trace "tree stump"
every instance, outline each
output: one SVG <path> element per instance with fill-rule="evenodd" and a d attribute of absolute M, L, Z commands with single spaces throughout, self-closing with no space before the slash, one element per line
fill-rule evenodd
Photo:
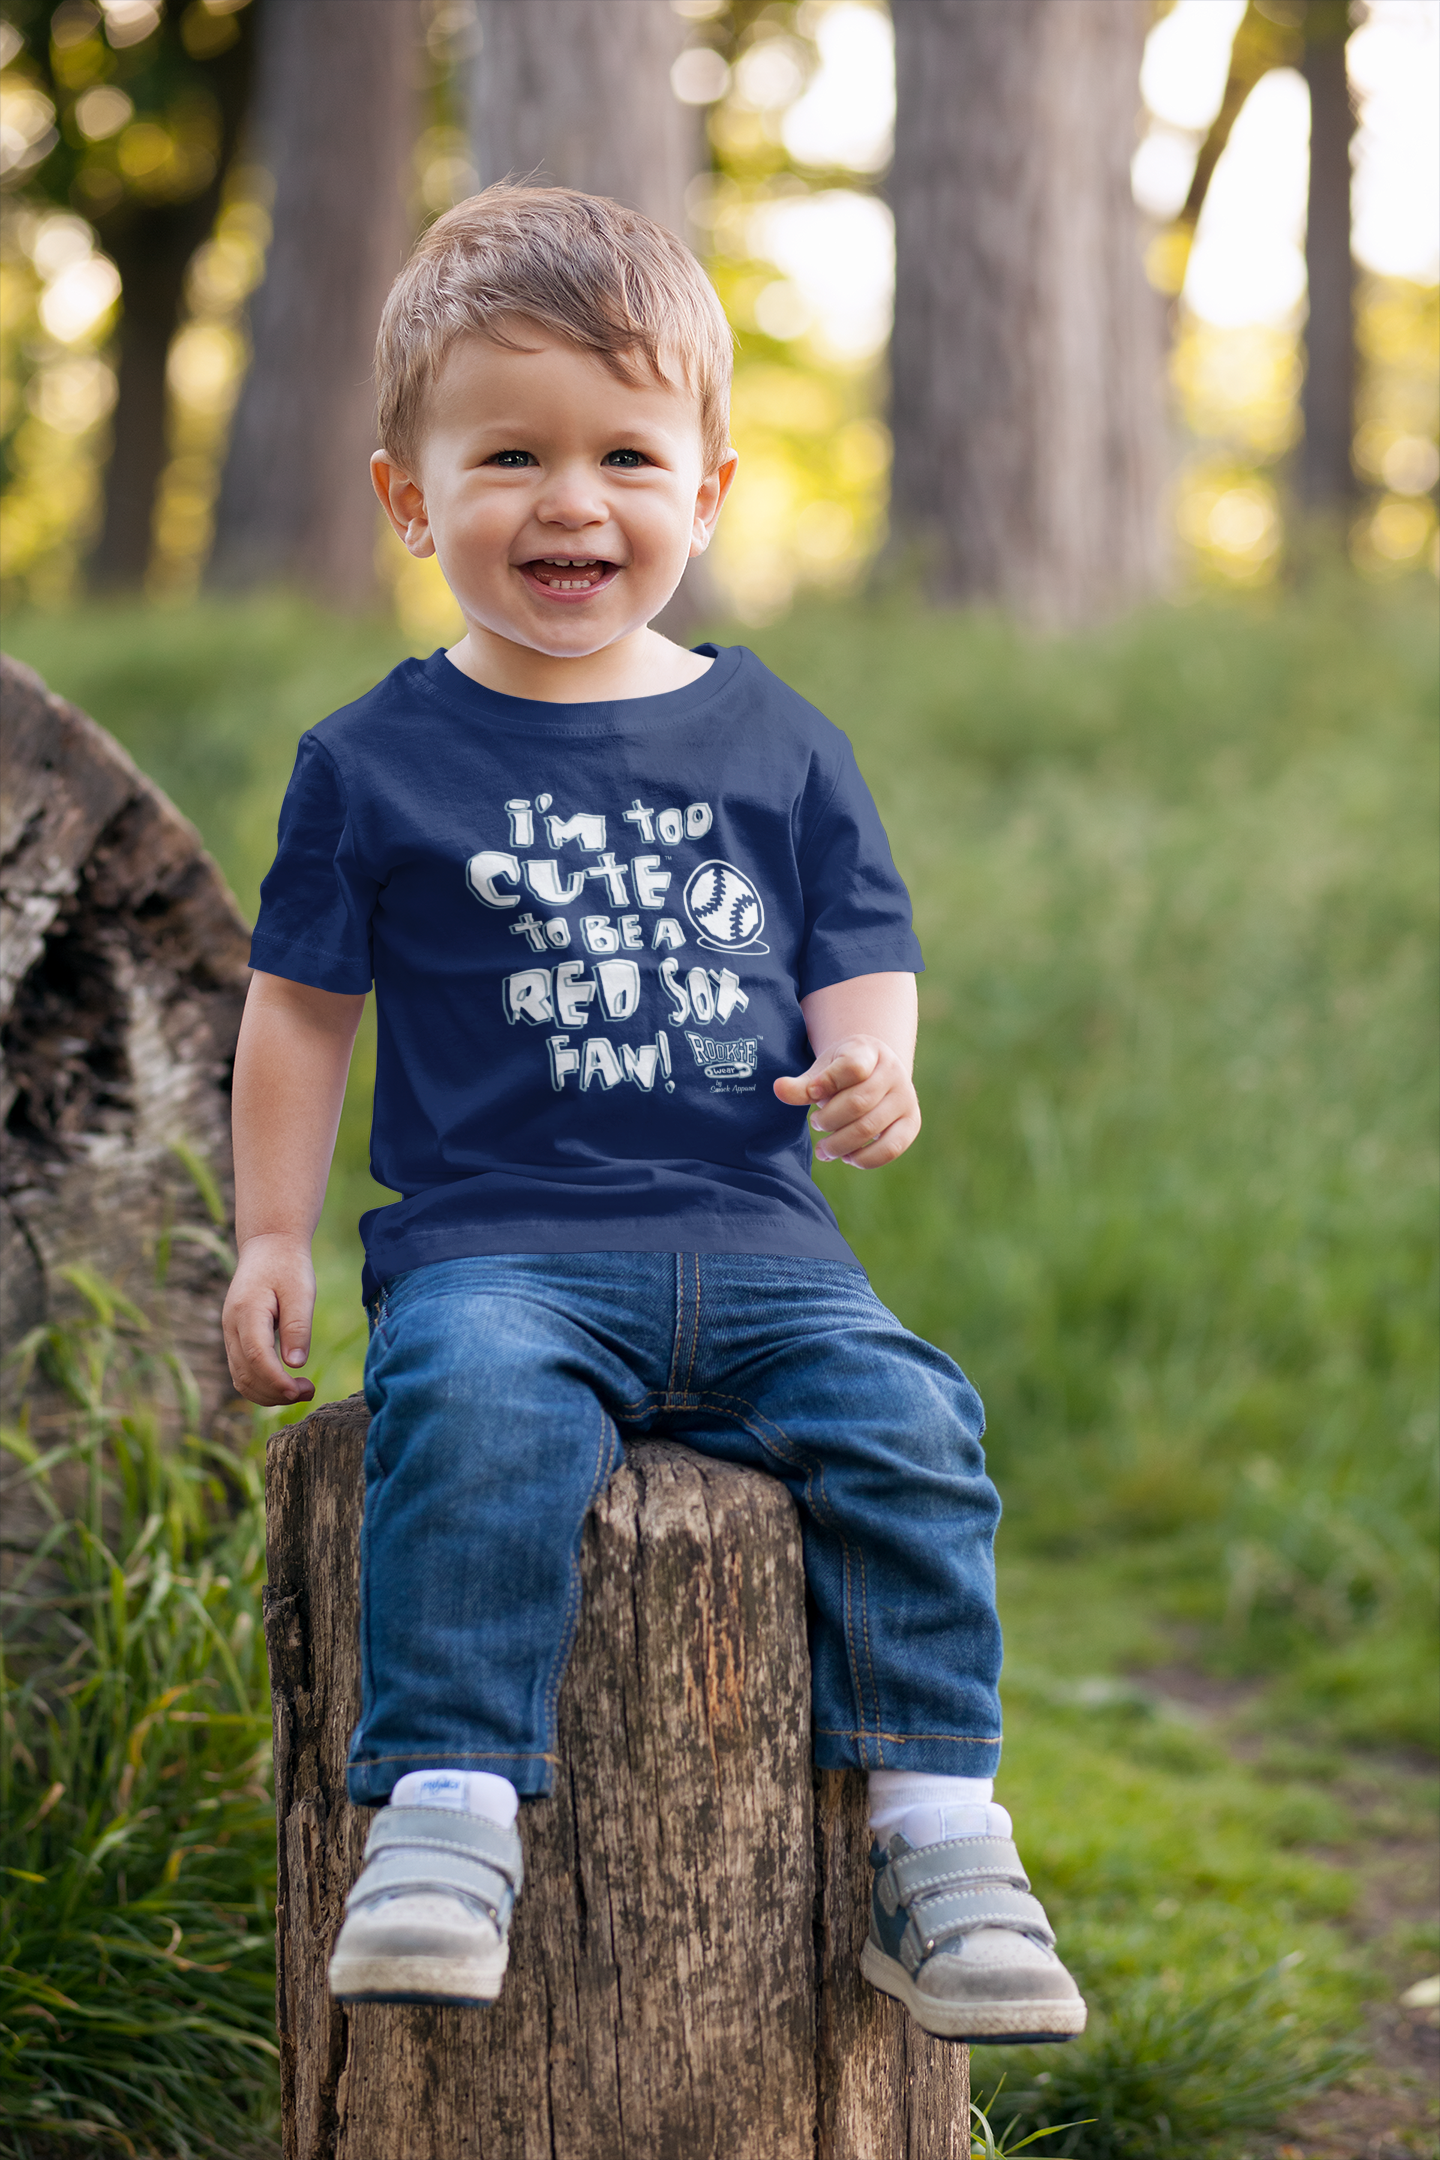
<path fill-rule="evenodd" d="M 357 1619 L 365 1407 L 360 1397 L 318 1410 L 270 1441 L 267 1629 L 273 1686 L 279 1863 L 277 1970 L 286 2160 L 815 2160 L 958 2160 L 969 2153 L 967 2051 L 930 2040 L 858 1977 L 869 1887 L 862 1775 L 813 1771 L 799 1521 L 781 1484 L 664 1442 L 636 1443 L 587 1525 L 582 1558 L 584 1606 L 561 1702 L 557 1791 L 523 1807 L 527 1875 L 503 1998 L 493 2010 L 334 2004 L 324 1972 L 372 1815 L 346 1801 L 344 1758 L 359 1702 Z"/>
<path fill-rule="evenodd" d="M 68 1294 L 60 1270 L 75 1263 L 119 1285 L 150 1310 L 162 1305 L 166 1334 L 197 1382 L 203 1421 L 231 1396 L 219 1319 L 227 1270 L 207 1205 L 176 1146 L 207 1164 L 220 1214 L 231 1214 L 230 1074 L 248 976 L 246 927 L 199 835 L 108 734 L 19 663 L 0 657 L 5 753 L 0 775 L 0 1020 L 4 1030 L 0 1078 L 0 1257 L 7 1341 L 52 1316 Z M 155 1282 L 162 1239 L 171 1245 L 162 1297 Z"/>

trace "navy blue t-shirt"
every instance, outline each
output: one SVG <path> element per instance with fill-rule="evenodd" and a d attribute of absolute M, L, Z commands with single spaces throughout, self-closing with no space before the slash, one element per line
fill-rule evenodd
<path fill-rule="evenodd" d="M 770 1083 L 811 1063 L 799 998 L 857 974 L 922 968 L 905 889 L 846 737 L 744 648 L 726 648 L 699 680 L 675 692 L 608 703 L 554 704 L 503 695 L 473 682 L 443 655 L 408 662 L 302 737 L 250 955 L 254 968 L 336 993 L 377 992 L 378 1044 L 371 1164 L 374 1177 L 403 1197 L 364 1216 L 365 1292 L 411 1267 L 481 1253 L 634 1250 L 749 1252 L 854 1261 L 811 1174 L 806 1113 L 776 1100 Z"/>

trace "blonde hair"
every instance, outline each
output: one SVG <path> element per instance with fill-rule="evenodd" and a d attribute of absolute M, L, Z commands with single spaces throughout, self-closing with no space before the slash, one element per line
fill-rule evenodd
<path fill-rule="evenodd" d="M 425 398 L 452 343 L 463 334 L 481 334 L 506 349 L 524 350 L 525 339 L 514 332 L 518 319 L 599 357 L 622 381 L 639 382 L 636 359 L 660 382 L 676 371 L 697 399 L 706 470 L 716 469 L 727 449 L 733 338 L 716 293 L 693 256 L 668 230 L 618 203 L 572 190 L 499 183 L 458 204 L 426 230 L 392 287 L 382 315 L 374 358 L 381 445 L 401 464 L 411 468 L 419 446 Z"/>

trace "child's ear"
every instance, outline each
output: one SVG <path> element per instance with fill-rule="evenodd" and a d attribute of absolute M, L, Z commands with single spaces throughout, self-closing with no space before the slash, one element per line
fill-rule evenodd
<path fill-rule="evenodd" d="M 372 482 L 378 497 L 396 533 L 411 554 L 422 558 L 435 552 L 422 490 L 410 474 L 382 449 L 372 455 L 370 463 Z"/>
<path fill-rule="evenodd" d="M 733 482 L 738 464 L 738 454 L 730 447 L 715 470 L 704 478 L 697 493 L 690 551 L 691 558 L 703 553 L 708 546 L 722 506 Z"/>

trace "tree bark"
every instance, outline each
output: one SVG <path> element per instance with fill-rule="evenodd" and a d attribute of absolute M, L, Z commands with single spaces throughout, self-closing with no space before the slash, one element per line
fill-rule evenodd
<path fill-rule="evenodd" d="M 72 1297 L 59 1271 L 78 1263 L 163 1315 L 166 1333 L 195 1376 L 206 1421 L 230 1394 L 219 1319 L 227 1268 L 211 1245 L 215 1227 L 174 1143 L 186 1144 L 207 1162 L 229 1215 L 233 1201 L 229 1128 L 230 1073 L 248 975 L 246 926 L 195 830 L 109 736 L 81 712 L 50 694 L 32 670 L 0 658 L 6 748 L 0 784 L 0 1023 L 0 1118 L 0 1228 L 3 1232 L 4 1334 L 9 1345 Z M 178 1230 L 162 1292 L 156 1288 L 156 1252 Z"/>
<path fill-rule="evenodd" d="M 1312 511 L 1340 511 L 1357 494 L 1353 464 L 1355 348 L 1353 310 L 1354 271 L 1351 249 L 1351 141 L 1355 127 L 1347 75 L 1348 6 L 1329 1 L 1309 7 L 1305 24 L 1304 72 L 1310 90 L 1311 116 L 1306 254 L 1308 307 L 1303 405 L 1304 433 L 1300 464 L 1301 494 Z"/>
<path fill-rule="evenodd" d="M 969 2151 L 967 2051 L 929 2041 L 857 1974 L 868 1892 L 863 1777 L 811 1771 L 803 1580 L 797 1517 L 780 1484 L 665 1443 L 635 1444 L 585 1531 L 581 1621 L 559 1708 L 561 1768 L 554 1797 L 525 1804 L 526 1876 L 502 2001 L 490 2012 L 333 2004 L 324 1971 L 370 1818 L 347 1804 L 343 1762 L 359 1699 L 357 1612 L 365 1406 L 354 1397 L 276 1435 L 270 1444 L 267 1626 L 274 1698 L 279 1866 L 276 1951 L 287 2160 L 678 2160 L 812 2160 L 958 2160 Z"/>
<path fill-rule="evenodd" d="M 166 461 L 167 355 L 177 325 L 187 263 L 212 221 L 215 203 L 206 202 L 204 217 L 161 236 L 141 230 L 137 245 L 121 244 L 112 250 L 122 278 L 123 308 L 118 341 L 117 395 L 113 421 L 113 449 L 105 474 L 104 512 L 99 538 L 86 566 L 87 585 L 98 591 L 132 588 L 142 584 L 150 557 L 155 492 Z"/>
<path fill-rule="evenodd" d="M 367 464 L 375 443 L 371 358 L 381 309 L 411 237 L 403 189 L 419 119 L 415 85 L 420 17 L 415 0 L 282 0 L 266 8 L 259 24 L 257 123 L 261 152 L 275 180 L 274 227 L 266 274 L 252 307 L 253 362 L 241 397 L 220 496 L 210 582 L 229 588 L 289 582 L 338 607 L 363 608 L 376 598 L 377 509 Z"/>
<path fill-rule="evenodd" d="M 681 105 L 670 90 L 669 73 L 689 34 L 686 23 L 658 0 L 479 0 L 481 38 L 469 71 L 468 93 L 473 155 L 483 186 L 510 177 L 611 198 L 645 214 L 681 238 L 686 234 L 685 190 L 701 164 L 702 131 L 696 109 Z M 663 633 L 683 640 L 700 620 L 718 610 L 713 581 L 702 556 L 689 564 L 680 587 L 655 624 Z"/>
<path fill-rule="evenodd" d="M 919 557 L 937 598 L 997 603 L 1042 626 L 1078 624 L 1114 613 L 1155 588 L 1161 575 L 1161 305 L 1143 281 L 1129 172 L 1138 108 L 1138 73 L 1148 12 L 1142 0 L 1087 0 L 1083 7 L 1044 0 L 894 0 L 898 118 L 891 196 L 896 217 L 897 295 L 892 361 L 895 458 L 892 521 L 898 549 Z"/>
<path fill-rule="evenodd" d="M 214 176 L 199 194 L 181 203 L 144 203 L 128 193 L 116 209 L 94 219 L 103 246 L 115 262 L 122 279 L 122 304 L 118 338 L 117 398 L 112 423 L 113 450 L 106 470 L 104 509 L 99 537 L 86 565 L 87 583 L 99 591 L 140 586 L 150 560 L 155 492 L 168 455 L 166 370 L 169 348 L 179 321 L 186 272 L 192 256 L 211 229 L 245 117 L 250 85 L 251 26 L 248 12 L 240 13 L 234 45 L 203 67 L 203 80 L 215 97 L 220 124 Z"/>
<path fill-rule="evenodd" d="M 685 228 L 684 192 L 699 163 L 700 128 L 693 108 L 681 106 L 669 89 L 669 71 L 687 39 L 687 26 L 669 7 L 650 0 L 480 0 L 481 39 L 469 74 L 470 115 L 477 168 L 484 186 L 509 176 L 615 198 L 681 235 Z"/>

